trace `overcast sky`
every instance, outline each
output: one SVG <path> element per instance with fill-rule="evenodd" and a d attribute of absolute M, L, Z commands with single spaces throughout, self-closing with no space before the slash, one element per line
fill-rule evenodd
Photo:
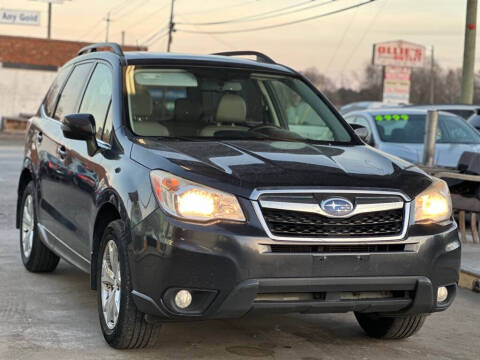
<path fill-rule="evenodd" d="M 298 0 L 175 0 L 175 19 L 178 31 L 174 34 L 172 50 L 176 52 L 206 53 L 238 49 L 258 50 L 267 53 L 277 61 L 299 69 L 315 66 L 338 82 L 343 73 L 348 78 L 370 61 L 373 42 L 401 39 L 434 47 L 437 60 L 443 67 L 460 67 L 462 62 L 465 20 L 466 0 L 377 0 L 367 5 L 333 15 L 297 24 L 259 31 L 227 34 L 198 34 L 181 31 L 224 31 L 239 30 L 278 24 L 302 19 L 348 7 L 366 0 L 316 0 L 312 1 Z M 157 33 L 149 47 L 152 51 L 165 51 L 167 37 L 161 37 L 168 22 L 171 0 L 65 0 L 62 5 L 53 5 L 53 37 L 59 39 L 91 41 L 104 41 L 106 29 L 105 19 L 107 12 L 111 10 L 110 40 L 120 42 L 122 29 L 126 31 L 126 44 L 142 44 Z M 32 0 L 0 0 L 0 8 L 41 10 L 41 27 L 0 24 L 0 34 L 46 37 L 46 4 Z M 244 20 L 255 15 L 250 20 L 210 26 L 180 24 L 187 23 L 218 22 L 235 19 Z M 284 7 L 287 14 L 272 17 L 276 13 L 267 13 Z M 477 59 L 480 52 L 480 43 L 477 47 Z M 303 11 L 293 12 L 306 7 L 311 7 Z"/>

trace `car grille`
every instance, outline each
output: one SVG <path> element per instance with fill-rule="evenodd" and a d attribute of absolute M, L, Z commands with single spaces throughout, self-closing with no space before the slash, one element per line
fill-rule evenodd
<path fill-rule="evenodd" d="M 378 236 L 384 236 L 397 235 L 401 233 L 403 225 L 403 209 L 394 210 L 375 213 L 360 214 L 350 218 L 342 219 L 329 218 L 319 214 L 306 213 L 295 211 L 272 209 L 263 209 L 263 216 L 272 234 L 279 236 L 349 237 Z"/>
<path fill-rule="evenodd" d="M 257 213 L 263 221 L 263 225 L 271 237 L 283 240 L 304 238 L 309 240 L 316 239 L 383 239 L 400 239 L 404 234 L 406 223 L 405 219 L 409 212 L 402 197 L 397 195 L 373 194 L 369 193 L 365 194 L 324 193 L 290 194 L 286 193 L 262 194 L 255 205 Z M 321 207 L 322 202 L 337 197 L 344 198 L 355 205 L 351 215 L 334 217 L 325 212 Z"/>
<path fill-rule="evenodd" d="M 272 253 L 372 253 L 395 252 L 401 252 L 405 251 L 405 244 L 380 244 L 350 245 L 344 244 L 338 245 L 279 245 L 275 244 L 270 246 Z"/>

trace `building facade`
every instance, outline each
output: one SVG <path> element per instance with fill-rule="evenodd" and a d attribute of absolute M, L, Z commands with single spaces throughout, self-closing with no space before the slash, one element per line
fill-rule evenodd
<path fill-rule="evenodd" d="M 79 49 L 90 43 L 25 37 L 5 36 L 0 36 L 0 118 L 27 118 L 36 112 L 53 80 L 59 68 L 78 53 Z M 125 45 L 124 50 L 146 50 L 146 48 L 139 48 Z"/>

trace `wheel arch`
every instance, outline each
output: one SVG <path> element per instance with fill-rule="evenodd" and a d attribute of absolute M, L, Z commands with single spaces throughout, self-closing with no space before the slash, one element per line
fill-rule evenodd
<path fill-rule="evenodd" d="M 124 221 L 125 224 L 128 224 L 128 217 L 124 206 L 118 194 L 112 189 L 107 189 L 100 197 L 99 205 L 94 224 L 91 246 L 91 258 L 90 285 L 92 290 L 96 290 L 97 284 L 97 263 L 99 246 L 105 229 L 112 221 L 120 219 Z"/>
<path fill-rule="evenodd" d="M 16 228 L 18 229 L 20 226 L 20 209 L 24 191 L 26 187 L 30 181 L 34 181 L 34 174 L 31 168 L 30 164 L 27 160 L 22 171 L 19 178 L 17 193 L 16 219 Z"/>

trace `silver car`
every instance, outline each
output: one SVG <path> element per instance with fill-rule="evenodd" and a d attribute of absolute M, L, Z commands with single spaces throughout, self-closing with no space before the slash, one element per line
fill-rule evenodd
<path fill-rule="evenodd" d="M 422 163 L 423 155 L 426 116 L 428 110 L 405 108 L 392 108 L 390 109 L 379 109 L 356 111 L 346 114 L 345 119 L 351 124 L 357 124 L 366 127 L 370 135 L 369 144 L 380 150 L 417 164 Z M 434 166 L 448 167 L 455 168 L 462 153 L 466 151 L 475 152 L 480 152 L 480 134 L 460 117 L 446 112 L 440 112 L 436 140 Z"/>

